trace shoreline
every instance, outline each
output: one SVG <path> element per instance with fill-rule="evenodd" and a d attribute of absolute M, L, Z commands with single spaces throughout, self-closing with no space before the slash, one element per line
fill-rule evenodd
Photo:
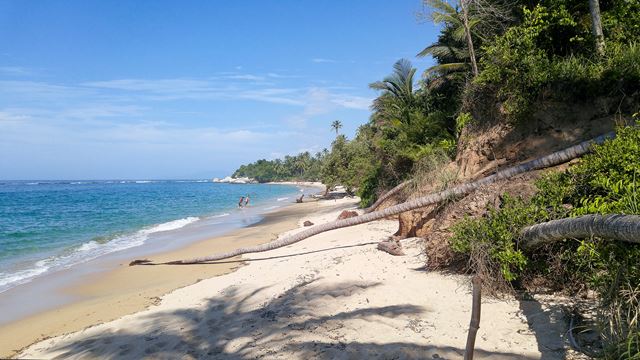
<path fill-rule="evenodd" d="M 121 259 L 110 265 L 114 268 L 82 275 L 71 284 L 57 290 L 62 296 L 73 299 L 62 305 L 55 305 L 49 309 L 0 325 L 0 357 L 16 355 L 16 351 L 35 342 L 54 336 L 76 331 L 144 310 L 158 301 L 159 297 L 177 289 L 196 283 L 202 280 L 231 272 L 242 266 L 243 262 L 234 258 L 225 263 L 211 265 L 176 267 L 150 266 L 129 267 L 128 262 Z M 210 253 L 229 250 L 241 246 L 249 246 L 271 241 L 274 235 L 296 227 L 298 217 L 313 212 L 314 202 L 303 204 L 292 204 L 264 213 L 260 221 L 238 229 L 230 230 L 206 239 L 193 242 L 172 250 L 159 252 L 149 256 L 155 259 L 164 260 L 200 256 L 203 252 Z M 47 276 L 54 278 L 64 275 L 54 273 Z M 106 265 L 98 263 L 99 268 Z"/>
<path fill-rule="evenodd" d="M 249 254 L 240 261 L 246 264 L 235 271 L 174 290 L 144 310 L 68 334 L 36 343 L 24 349 L 19 355 L 28 358 L 121 358 L 128 359 L 151 358 L 288 358 L 297 359 L 320 358 L 405 358 L 409 359 L 438 358 L 457 358 L 462 356 L 471 312 L 470 276 L 424 271 L 423 239 L 415 238 L 401 240 L 407 256 L 392 256 L 376 249 L 377 242 L 387 238 L 397 229 L 397 221 L 380 220 L 319 234 L 310 239 L 264 253 Z M 477 336 L 475 357 L 479 359 L 504 359 L 563 358 L 563 338 L 566 328 L 549 320 L 563 317 L 560 308 L 537 297 L 532 301 L 483 299 L 483 319 Z M 355 198 L 309 203 L 309 213 L 292 215 L 298 228 L 278 233 L 282 236 L 305 230 L 300 223 L 306 219 L 318 224 L 334 220 L 341 210 L 355 207 Z"/>

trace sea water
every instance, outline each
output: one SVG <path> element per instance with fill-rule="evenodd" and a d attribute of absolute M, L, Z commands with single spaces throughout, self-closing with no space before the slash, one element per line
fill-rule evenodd
<path fill-rule="evenodd" d="M 239 197 L 250 195 L 250 208 L 267 210 L 275 208 L 293 198 L 300 190 L 294 186 L 255 184 L 223 184 L 200 180 L 153 181 L 149 180 L 112 180 L 108 181 L 0 181 L 0 293 L 28 282 L 37 277 L 74 266 L 106 255 L 140 246 L 149 240 L 152 234 L 171 231 L 216 219 L 219 224 L 238 211 Z"/>

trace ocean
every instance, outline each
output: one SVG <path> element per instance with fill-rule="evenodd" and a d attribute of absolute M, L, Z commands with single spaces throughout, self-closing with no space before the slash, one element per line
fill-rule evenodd
<path fill-rule="evenodd" d="M 71 267 L 106 255 L 140 246 L 154 240 L 152 235 L 188 227 L 197 227 L 198 223 L 219 224 L 230 222 L 240 212 L 251 211 L 255 215 L 278 207 L 292 201 L 302 190 L 295 186 L 258 184 L 224 184 L 201 180 L 173 180 L 169 181 L 137 180 L 112 180 L 108 181 L 0 181 L 0 293 L 41 276 Z M 250 207 L 238 210 L 239 197 L 250 195 Z"/>

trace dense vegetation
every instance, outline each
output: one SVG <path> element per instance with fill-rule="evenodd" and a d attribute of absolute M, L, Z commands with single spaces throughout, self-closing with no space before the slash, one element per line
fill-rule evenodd
<path fill-rule="evenodd" d="M 380 94 L 372 103 L 370 120 L 360 127 L 352 140 L 338 133 L 341 123 L 330 124 L 336 135 L 330 149 L 313 156 L 307 153 L 272 161 L 262 160 L 242 167 L 233 175 L 253 177 L 261 181 L 294 179 L 320 180 L 329 186 L 340 184 L 358 192 L 364 206 L 371 204 L 380 194 L 406 179 L 419 176 L 420 166 L 442 156 L 454 157 L 463 128 L 487 120 L 477 117 L 482 106 L 500 104 L 501 120 L 518 127 L 532 120 L 532 112 L 540 102 L 551 101 L 573 104 L 588 103 L 604 97 L 618 103 L 617 116 L 622 119 L 640 111 L 640 0 L 423 0 L 428 8 L 424 15 L 442 26 L 437 41 L 419 52 L 418 56 L 432 56 L 437 63 L 416 79 L 416 70 L 406 58 L 396 62 L 389 76 L 369 86 Z M 601 332 L 605 346 L 603 357 L 640 359 L 640 261 L 640 246 L 595 239 L 564 241 L 527 254 L 518 247 L 519 232 L 524 226 L 550 220 L 587 214 L 640 214 L 640 130 L 637 126 L 618 129 L 618 137 L 602 146 L 565 172 L 548 174 L 536 183 L 538 191 L 530 200 L 503 195 L 500 207 L 488 209 L 487 215 L 479 219 L 466 219 L 453 226 L 452 249 L 470 260 L 470 269 L 506 289 L 521 286 L 534 277 L 544 277 L 551 286 L 579 291 L 591 288 L 598 293 L 603 314 Z M 595 22 L 590 7 L 599 3 L 601 23 Z"/>
<path fill-rule="evenodd" d="M 597 292 L 603 307 L 617 310 L 607 313 L 604 319 L 608 323 L 603 326 L 608 353 L 613 358 L 626 358 L 640 351 L 640 328 L 637 318 L 640 314 L 640 304 L 637 299 L 640 294 L 640 247 L 634 244 L 598 239 L 566 240 L 525 254 L 517 244 L 520 231 L 525 226 L 556 219 L 589 214 L 640 214 L 640 127 L 619 128 L 617 138 L 595 148 L 593 153 L 582 158 L 578 164 L 563 172 L 550 172 L 536 183 L 538 192 L 530 199 L 513 198 L 505 194 L 500 208 L 491 208 L 485 217 L 477 219 L 468 218 L 453 226 L 452 249 L 470 258 L 470 268 L 493 286 L 518 285 L 517 280 L 543 276 L 547 283 L 559 288 L 580 291 L 591 289 Z"/>
<path fill-rule="evenodd" d="M 319 181 L 321 168 L 326 153 L 326 149 L 325 152 L 320 152 L 312 155 L 308 152 L 304 152 L 294 156 L 286 156 L 282 159 L 268 160 L 262 159 L 250 164 L 242 165 L 233 173 L 232 177 L 247 177 L 255 179 L 260 182 L 298 180 L 303 181 Z"/>

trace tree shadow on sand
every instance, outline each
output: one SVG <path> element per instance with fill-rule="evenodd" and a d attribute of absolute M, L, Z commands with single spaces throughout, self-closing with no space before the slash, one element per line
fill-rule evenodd
<path fill-rule="evenodd" d="M 339 302 L 344 298 L 363 293 L 380 284 L 368 282 L 346 282 L 329 287 L 314 284 L 317 279 L 300 279 L 298 284 L 275 298 L 265 300 L 262 294 L 267 288 L 260 288 L 248 293 L 239 286 L 232 286 L 224 290 L 222 295 L 209 299 L 206 306 L 196 309 L 182 309 L 175 311 L 149 314 L 145 321 L 144 329 L 136 332 L 132 329 L 109 330 L 76 342 L 64 342 L 54 349 L 59 358 L 123 358 L 136 359 L 144 357 L 156 359 L 174 359 L 178 358 L 215 359 L 293 358 L 336 359 L 380 358 L 385 359 L 422 359 L 426 358 L 457 359 L 463 355 L 463 349 L 445 346 L 435 346 L 405 342 L 393 342 L 385 343 L 344 341 L 340 329 L 355 322 L 361 324 L 383 322 L 391 318 L 426 319 L 428 311 L 422 307 L 408 304 L 379 307 L 366 306 L 323 316 L 322 302 Z M 515 354 L 478 351 L 475 358 L 510 359 L 516 358 L 529 359 Z"/>

